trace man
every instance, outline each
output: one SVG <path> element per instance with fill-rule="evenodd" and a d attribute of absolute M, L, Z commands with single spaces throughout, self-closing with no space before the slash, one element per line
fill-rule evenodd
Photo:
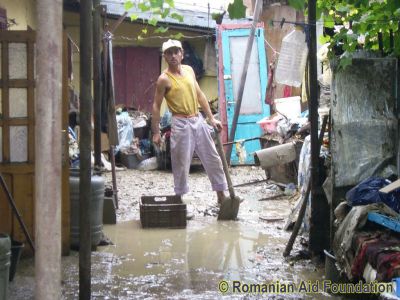
<path fill-rule="evenodd" d="M 195 150 L 203 165 L 211 183 L 213 190 L 217 192 L 218 203 L 221 204 L 225 197 L 224 192 L 227 188 L 227 183 L 224 174 L 221 160 L 217 152 L 208 127 L 202 115 L 198 110 L 199 104 L 205 113 L 211 125 L 217 130 L 221 130 L 222 126 L 221 122 L 215 119 L 211 112 L 207 99 L 197 83 L 193 69 L 189 66 L 180 64 L 184 55 L 182 46 L 180 42 L 176 40 L 169 40 L 162 45 L 163 56 L 169 66 L 159 77 L 157 81 L 152 114 L 152 123 L 153 143 L 157 145 L 161 144 L 161 139 L 159 127 L 160 115 L 160 109 L 163 99 L 166 99 L 167 105 L 172 114 L 171 135 L 171 162 L 174 179 L 174 189 L 176 195 L 184 195 L 189 191 L 188 180 L 189 171 L 192 157 Z"/>

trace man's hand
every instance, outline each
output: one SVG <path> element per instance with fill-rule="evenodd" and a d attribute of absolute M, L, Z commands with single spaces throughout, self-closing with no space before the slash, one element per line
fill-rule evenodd
<path fill-rule="evenodd" d="M 160 133 L 157 133 L 153 134 L 152 140 L 155 145 L 160 146 L 161 142 L 161 137 Z"/>
<path fill-rule="evenodd" d="M 210 121 L 210 125 L 214 127 L 213 128 L 217 129 L 219 133 L 222 129 L 222 123 L 218 120 L 214 118 L 213 118 L 208 121 Z"/>

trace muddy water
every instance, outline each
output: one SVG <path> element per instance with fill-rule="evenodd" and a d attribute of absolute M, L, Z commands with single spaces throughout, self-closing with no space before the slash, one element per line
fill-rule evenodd
<path fill-rule="evenodd" d="M 187 229 L 145 229 L 141 228 L 138 212 L 138 199 L 141 194 L 170 194 L 171 190 L 164 189 L 171 181 L 171 175 L 163 173 L 137 173 L 133 171 L 124 173 L 120 180 L 120 208 L 118 214 L 118 225 L 104 225 L 104 233 L 115 245 L 97 247 L 97 251 L 92 253 L 92 299 L 207 299 L 234 298 L 257 299 L 262 295 L 232 293 L 232 281 L 239 281 L 243 284 L 257 284 L 277 282 L 281 285 L 298 284 L 305 280 L 312 283 L 323 278 L 323 268 L 314 264 L 309 260 L 286 260 L 281 256 L 290 235 L 282 229 L 292 204 L 289 200 L 257 201 L 270 193 L 272 188 L 261 184 L 237 188 L 235 192 L 245 200 L 240 208 L 238 221 L 230 221 L 220 222 L 216 220 L 215 196 L 209 189 L 207 179 L 201 174 L 191 174 L 192 191 L 189 195 L 188 208 L 194 212 L 195 218 L 188 222 Z M 10 299 L 33 299 L 33 260 L 24 260 L 19 268 L 14 282 L 10 284 Z M 78 299 L 78 254 L 72 251 L 71 255 L 62 259 L 63 273 L 62 292 L 64 299 Z M 270 293 L 263 296 L 269 299 L 332 299 L 333 297 L 320 291 L 316 294 L 297 292 L 288 294 Z M 259 179 L 258 170 L 248 168 L 232 170 L 234 183 Z M 225 280 L 229 286 L 228 292 L 224 294 L 217 289 L 221 280 Z M 296 254 L 302 248 L 298 238 L 292 253 Z"/>
<path fill-rule="evenodd" d="M 257 297 L 254 295 L 223 293 L 218 291 L 218 283 L 225 279 L 230 285 L 235 280 L 248 284 L 269 282 L 298 283 L 302 280 L 316 280 L 321 278 L 323 272 L 308 263 L 292 264 L 283 260 L 281 253 L 283 240 L 265 230 L 254 230 L 254 226 L 236 222 L 218 222 L 213 218 L 189 221 L 187 229 L 142 229 L 139 221 L 128 221 L 115 226 L 105 226 L 105 232 L 115 245 L 101 247 L 93 255 L 92 281 L 93 295 L 95 299 L 213 299 L 224 297 Z M 71 265 L 66 269 L 65 276 L 64 294 L 66 299 L 77 299 L 76 265 Z M 295 293 L 286 295 L 278 294 L 269 294 L 270 299 L 323 299 L 330 296 L 325 294 L 312 295 Z"/>

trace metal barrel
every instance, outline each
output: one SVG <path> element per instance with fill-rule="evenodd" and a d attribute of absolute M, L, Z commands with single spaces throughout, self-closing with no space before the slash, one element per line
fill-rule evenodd
<path fill-rule="evenodd" d="M 91 245 L 94 247 L 100 243 L 102 237 L 103 223 L 103 214 L 104 192 L 104 179 L 100 176 L 95 175 L 91 177 Z M 79 180 L 79 171 L 71 171 L 69 180 L 70 188 L 70 205 L 71 209 L 70 214 L 70 226 L 71 248 L 79 248 Z"/>

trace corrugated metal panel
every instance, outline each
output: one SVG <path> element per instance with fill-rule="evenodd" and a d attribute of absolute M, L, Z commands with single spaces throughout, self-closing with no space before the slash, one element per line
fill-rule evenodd
<path fill-rule="evenodd" d="M 115 100 L 116 104 L 125 104 L 127 99 L 126 94 L 126 82 L 127 84 L 126 77 L 126 48 L 122 47 L 114 47 L 113 51 L 114 67 L 114 80 Z"/>
<path fill-rule="evenodd" d="M 168 17 L 162 22 L 183 26 L 194 27 L 211 29 L 215 29 L 216 23 L 211 17 L 211 13 L 217 12 L 222 13 L 222 10 L 210 10 L 210 16 L 207 11 L 200 11 L 194 4 L 193 10 L 185 9 L 178 9 L 171 10 L 183 16 L 184 21 L 182 23 L 172 18 Z M 107 7 L 107 14 L 119 16 L 124 14 L 125 10 L 124 8 L 123 1 L 119 0 L 104 0 L 100 2 Z M 133 10 L 129 13 L 135 13 L 141 19 L 147 20 L 151 18 L 151 13 L 147 12 L 135 11 Z"/>
<path fill-rule="evenodd" d="M 160 72 L 160 53 L 158 48 L 134 47 L 114 47 L 114 66 L 115 86 L 116 104 L 124 104 L 126 107 L 135 108 L 142 111 L 151 112 L 152 104 L 155 91 L 155 85 Z"/>

